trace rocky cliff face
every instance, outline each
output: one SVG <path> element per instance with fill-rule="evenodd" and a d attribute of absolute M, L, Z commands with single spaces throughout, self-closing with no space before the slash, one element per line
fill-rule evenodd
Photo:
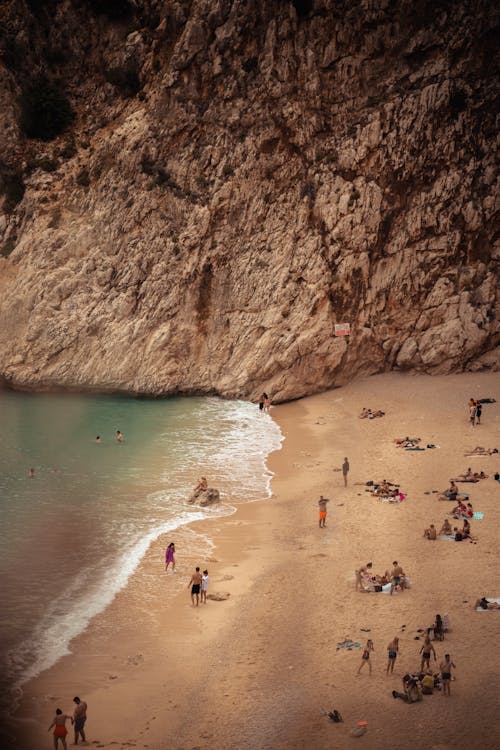
<path fill-rule="evenodd" d="M 1 5 L 0 144 L 0 379 L 19 388 L 67 387 L 109 389 L 154 394 L 215 392 L 230 396 L 254 396 L 264 389 L 281 401 L 341 384 L 354 376 L 398 368 L 434 373 L 497 366 L 499 337 L 497 283 L 499 249 L 494 218 L 499 201 L 494 157 L 496 140 L 494 54 L 497 37 L 496 4 L 486 0 L 172 0 L 103 2 L 99 0 L 8 0 Z M 22 103 L 49 82 L 67 97 L 76 115 L 55 138 L 32 130 Z M 351 337 L 334 337 L 335 323 L 351 323 Z"/>

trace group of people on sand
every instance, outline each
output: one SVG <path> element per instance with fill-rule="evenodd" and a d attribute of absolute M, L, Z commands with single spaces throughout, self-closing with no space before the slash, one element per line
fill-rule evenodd
<path fill-rule="evenodd" d="M 59 708 L 56 709 L 55 715 L 47 731 L 53 730 L 54 749 L 57 750 L 60 739 L 64 750 L 67 750 L 66 737 L 68 733 L 65 722 L 70 721 L 73 726 L 74 734 L 74 744 L 77 745 L 80 738 L 86 743 L 86 738 L 84 728 L 87 717 L 87 703 L 76 696 L 73 700 L 75 707 L 73 714 L 66 714 Z"/>
<path fill-rule="evenodd" d="M 358 418 L 365 419 L 363 418 L 372 419 L 377 418 L 385 416 L 385 412 L 378 410 L 373 411 L 369 408 L 363 407 L 363 408 Z"/>
<path fill-rule="evenodd" d="M 470 522 L 467 518 L 463 518 L 463 525 L 460 530 L 457 526 L 452 527 L 449 520 L 445 519 L 441 528 L 438 532 L 434 524 L 430 524 L 424 531 L 423 537 L 432 541 L 437 540 L 438 536 L 443 537 L 453 537 L 455 541 L 465 541 L 463 540 L 477 541 L 476 537 L 472 536 Z"/>
<path fill-rule="evenodd" d="M 406 498 L 405 494 L 400 491 L 400 486 L 385 479 L 380 482 L 376 482 L 370 481 L 366 483 L 369 492 L 374 496 L 382 499 L 386 499 L 393 502 L 400 502 Z"/>
<path fill-rule="evenodd" d="M 378 592 L 382 591 L 383 587 L 390 584 L 390 588 L 389 592 L 391 595 L 397 590 L 402 591 L 410 585 L 407 577 L 398 561 L 393 561 L 393 567 L 391 571 L 386 570 L 383 575 L 373 574 L 372 569 L 373 565 L 371 561 L 355 571 L 355 590 L 363 592 Z"/>
<path fill-rule="evenodd" d="M 420 661 L 419 671 L 414 675 L 404 675 L 403 680 L 403 694 L 393 690 L 393 696 L 409 702 L 415 702 L 422 699 L 422 694 L 432 694 L 435 688 L 442 689 L 444 695 L 450 695 L 450 684 L 452 677 L 452 671 L 455 667 L 449 654 L 445 654 L 443 659 L 439 665 L 439 672 L 434 674 L 431 668 L 431 657 L 437 662 L 436 652 L 429 635 L 426 635 L 424 642 L 419 651 Z M 399 652 L 399 637 L 394 637 L 387 646 L 387 656 L 386 675 L 392 674 Z M 368 664 L 368 672 L 372 673 L 371 655 L 375 652 L 373 639 L 368 639 L 362 653 L 361 661 L 356 674 L 360 674 L 363 668 Z M 442 618 L 437 614 L 440 623 L 442 629 Z M 438 627 L 438 621 L 434 627 L 435 634 Z"/>

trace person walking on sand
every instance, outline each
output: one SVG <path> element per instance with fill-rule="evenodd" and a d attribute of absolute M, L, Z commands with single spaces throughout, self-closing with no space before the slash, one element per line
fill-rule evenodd
<path fill-rule="evenodd" d="M 209 580 L 208 570 L 204 569 L 201 582 L 201 596 L 200 598 L 201 602 L 206 604 L 207 600 L 207 595 Z"/>
<path fill-rule="evenodd" d="M 270 412 L 270 408 L 272 401 L 272 399 L 268 396 L 267 396 L 264 403 L 264 410 L 267 414 L 268 413 Z"/>
<path fill-rule="evenodd" d="M 349 462 L 347 457 L 345 457 L 344 460 L 342 467 L 342 471 L 344 482 L 344 486 L 347 487 L 347 483 L 349 468 L 350 470 Z"/>
<path fill-rule="evenodd" d="M 166 561 L 165 570 L 167 571 L 170 564 L 172 565 L 172 572 L 175 573 L 175 545 L 172 541 L 166 548 L 166 554 L 165 563 Z"/>
<path fill-rule="evenodd" d="M 197 607 L 199 604 L 199 597 L 202 579 L 202 576 L 200 572 L 200 568 L 196 566 L 195 572 L 194 572 L 188 585 L 188 589 L 191 585 L 191 595 L 192 605 Z"/>
<path fill-rule="evenodd" d="M 49 732 L 54 726 L 53 736 L 54 748 L 57 750 L 59 740 L 60 738 L 64 750 L 67 750 L 66 738 L 68 731 L 66 727 L 66 721 L 69 720 L 73 722 L 72 716 L 64 714 L 61 709 L 57 707 L 56 713 L 48 729 Z"/>
<path fill-rule="evenodd" d="M 259 408 L 260 412 L 263 412 L 265 407 L 266 402 L 268 399 L 268 394 L 264 392 L 260 395 L 259 402 Z"/>
<path fill-rule="evenodd" d="M 402 581 L 403 571 L 402 567 L 398 563 L 398 561 L 393 561 L 392 580 L 391 582 L 390 595 L 392 595 L 394 590 L 399 586 L 402 593 L 404 586 L 403 588 Z"/>
<path fill-rule="evenodd" d="M 331 500 L 325 498 L 321 495 L 318 502 L 319 510 L 319 528 L 326 528 L 327 507 L 327 503 Z"/>
<path fill-rule="evenodd" d="M 445 654 L 444 661 L 440 663 L 441 678 L 443 689 L 443 695 L 447 695 L 450 696 L 450 685 L 452 674 L 452 669 L 456 668 L 454 663 L 452 662 L 449 654 Z"/>
<path fill-rule="evenodd" d="M 431 652 L 434 657 L 434 661 L 437 661 L 435 650 L 429 636 L 430 635 L 426 635 L 422 646 L 419 652 L 422 656 L 421 657 L 421 663 L 420 672 L 424 672 L 424 664 L 426 669 L 430 669 L 430 664 Z"/>
<path fill-rule="evenodd" d="M 479 402 L 476 402 L 476 421 L 478 425 L 481 424 L 482 406 L 483 405 Z"/>
<path fill-rule="evenodd" d="M 84 727 L 87 717 L 87 703 L 76 696 L 73 700 L 75 707 L 73 716 L 74 736 L 74 745 L 78 744 L 78 739 L 80 735 L 83 742 L 86 742 Z"/>
<path fill-rule="evenodd" d="M 399 651 L 399 638 L 395 637 L 387 646 L 388 657 L 388 661 L 387 665 L 386 674 L 393 673 L 394 667 Z"/>
<path fill-rule="evenodd" d="M 357 674 L 359 675 L 362 668 L 367 662 L 369 669 L 369 674 L 371 674 L 372 670 L 370 658 L 370 654 L 374 651 L 373 641 L 370 639 L 368 639 L 364 650 L 363 650 L 361 663 L 358 669 Z"/>

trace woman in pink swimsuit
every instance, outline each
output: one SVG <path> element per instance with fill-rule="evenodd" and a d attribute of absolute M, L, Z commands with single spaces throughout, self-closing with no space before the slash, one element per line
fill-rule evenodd
<path fill-rule="evenodd" d="M 175 551 L 175 546 L 172 541 L 166 548 L 166 571 L 168 571 L 169 564 L 172 564 L 172 572 L 175 573 L 175 559 L 174 555 Z"/>

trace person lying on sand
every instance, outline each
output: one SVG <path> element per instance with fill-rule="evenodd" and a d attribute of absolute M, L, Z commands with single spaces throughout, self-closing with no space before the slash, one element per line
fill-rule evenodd
<path fill-rule="evenodd" d="M 414 703 L 422 700 L 422 696 L 418 681 L 418 677 L 413 675 L 405 675 L 403 678 L 403 693 L 393 690 L 392 694 L 394 698 L 399 698 L 408 703 Z"/>
<path fill-rule="evenodd" d="M 477 600 L 474 606 L 475 609 L 494 610 L 500 610 L 500 604 L 496 602 L 492 602 L 488 601 L 485 597 L 481 597 L 483 598 Z"/>
<path fill-rule="evenodd" d="M 401 447 L 405 448 L 410 447 L 415 447 L 421 442 L 421 438 L 409 438 L 408 436 L 402 439 L 396 439 L 395 442 L 397 447 Z"/>
<path fill-rule="evenodd" d="M 496 454 L 499 452 L 497 448 L 486 449 L 482 447 L 478 446 L 471 451 L 464 453 L 464 456 L 483 455 L 491 455 Z"/>
<path fill-rule="evenodd" d="M 436 540 L 437 536 L 436 528 L 435 528 L 434 524 L 430 524 L 429 528 L 425 529 L 424 532 L 424 537 L 428 539 L 429 540 Z"/>
<path fill-rule="evenodd" d="M 366 408 L 364 406 L 359 416 L 360 419 L 367 418 L 372 414 L 371 410 Z"/>

